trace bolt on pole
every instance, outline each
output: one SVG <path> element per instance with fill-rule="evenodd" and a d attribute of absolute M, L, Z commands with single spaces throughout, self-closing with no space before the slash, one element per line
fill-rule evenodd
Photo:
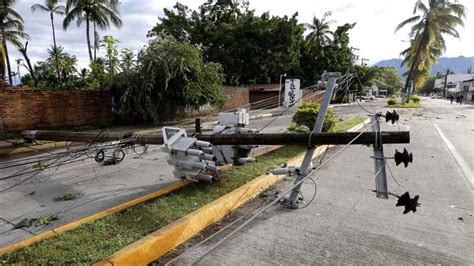
<path fill-rule="evenodd" d="M 337 72 L 330 72 L 326 73 L 327 77 L 327 81 L 323 99 L 314 126 L 312 133 L 321 133 L 325 118 L 335 87 L 337 78 L 340 77 L 341 74 Z M 299 182 L 308 175 L 311 165 L 311 161 L 315 151 L 316 147 L 312 146 L 308 146 L 307 150 L 300 168 L 300 173 L 295 180 L 295 184 Z M 299 193 L 300 195 L 301 183 L 291 191 L 290 195 L 286 201 L 287 205 L 291 208 L 297 208 Z M 310 143 L 310 137 L 307 142 Z"/>

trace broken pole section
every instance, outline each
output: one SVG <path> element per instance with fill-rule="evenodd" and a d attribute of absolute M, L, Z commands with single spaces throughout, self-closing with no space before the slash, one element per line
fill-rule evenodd
<path fill-rule="evenodd" d="M 302 180 L 311 172 L 312 164 L 312 160 L 315 150 L 315 145 L 312 145 L 311 142 L 313 134 L 321 133 L 327 112 L 334 90 L 336 86 L 336 82 L 337 78 L 339 78 L 341 74 L 336 72 L 331 72 L 329 73 L 325 73 L 327 76 L 327 82 L 325 88 L 324 96 L 316 119 L 314 125 L 313 129 L 307 140 L 307 144 L 308 146 L 301 165 L 300 168 L 300 173 L 296 177 L 294 184 L 300 184 L 293 188 L 289 196 L 285 201 L 285 204 L 289 207 L 294 209 L 298 208 L 298 201 L 302 184 Z"/>
<path fill-rule="evenodd" d="M 223 135 L 224 134 L 199 134 L 195 136 L 198 140 L 210 142 L 214 145 L 292 145 L 301 146 L 332 145 L 343 145 L 347 144 L 360 134 L 362 134 L 351 144 L 358 145 L 370 145 L 374 144 L 375 137 L 380 134 L 384 144 L 393 144 L 410 143 L 410 133 L 407 131 L 384 131 L 379 133 L 373 132 L 366 132 L 362 133 L 358 132 L 324 133 L 282 133 Z M 22 133 L 24 139 L 31 140 L 67 141 L 80 142 L 105 142 L 123 139 L 122 134 L 114 133 L 99 136 L 95 133 L 42 131 L 26 131 Z M 163 144 L 163 136 L 160 134 L 131 134 L 128 139 L 132 142 L 138 144 L 142 144 L 159 145 Z"/>

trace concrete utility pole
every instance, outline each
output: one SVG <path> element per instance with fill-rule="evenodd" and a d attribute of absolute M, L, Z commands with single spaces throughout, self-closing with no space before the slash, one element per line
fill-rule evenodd
<path fill-rule="evenodd" d="M 355 132 L 327 133 L 319 133 L 313 132 L 311 133 L 294 133 L 242 134 L 235 135 L 231 134 L 198 134 L 195 136 L 198 140 L 210 142 L 214 145 L 293 145 L 304 146 L 327 145 L 345 145 L 361 133 Z M 76 142 L 105 142 L 123 139 L 123 134 L 114 133 L 98 136 L 97 133 L 75 132 L 51 131 L 44 131 L 32 130 L 22 132 L 22 137 L 27 140 L 71 141 Z M 130 139 L 132 143 L 141 144 L 160 145 L 164 143 L 163 134 L 138 134 L 131 132 L 126 139 Z M 383 140 L 384 144 L 410 143 L 410 135 L 408 131 L 389 131 L 379 133 Z M 358 145 L 366 145 L 373 144 L 376 136 L 379 136 L 374 132 L 364 132 L 351 144 Z"/>
<path fill-rule="evenodd" d="M 337 72 L 331 72 L 326 74 L 327 76 L 327 81 L 323 100 L 315 122 L 314 127 L 311 133 L 321 133 L 326 114 L 335 88 L 337 78 L 340 77 L 341 74 Z M 314 146 L 310 145 L 307 149 L 302 163 L 300 168 L 300 172 L 295 180 L 295 184 L 299 183 L 303 179 L 309 174 L 311 166 L 311 161 L 314 154 L 315 148 Z M 293 189 L 290 195 L 286 201 L 286 204 L 291 208 L 297 208 L 298 200 L 302 183 Z M 311 143 L 311 135 L 308 139 L 308 143 Z"/>
<path fill-rule="evenodd" d="M 362 66 L 366 66 L 367 64 L 364 62 L 369 61 L 369 59 L 363 58 L 361 58 L 361 64 Z"/>
<path fill-rule="evenodd" d="M 446 72 L 445 79 L 444 78 L 443 94 L 443 98 L 446 98 L 447 85 L 447 81 L 449 73 L 450 73 L 450 69 L 448 68 Z"/>
<path fill-rule="evenodd" d="M 20 68 L 20 64 L 21 64 L 23 60 L 19 58 L 20 59 L 16 59 L 17 67 L 17 71 L 19 80 L 18 85 L 21 85 L 21 77 Z"/>
<path fill-rule="evenodd" d="M 371 116 L 372 128 L 373 132 L 376 133 L 375 139 L 376 141 L 373 146 L 374 161 L 374 165 L 376 176 L 375 181 L 376 179 L 376 194 L 378 198 L 388 199 L 388 189 L 386 172 L 385 165 L 385 159 L 383 149 L 383 145 L 382 140 L 384 136 L 380 135 L 379 136 L 380 128 L 379 114 Z"/>
<path fill-rule="evenodd" d="M 282 78 L 286 78 L 286 74 L 287 75 L 285 72 L 284 74 L 280 75 L 279 84 L 279 94 L 277 107 L 279 108 L 280 106 L 281 97 L 282 85 Z"/>

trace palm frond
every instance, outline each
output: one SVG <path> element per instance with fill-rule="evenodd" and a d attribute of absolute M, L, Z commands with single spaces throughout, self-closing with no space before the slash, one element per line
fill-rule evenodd
<path fill-rule="evenodd" d="M 405 20 L 405 21 L 402 22 L 398 25 L 397 26 L 395 30 L 395 32 L 399 31 L 400 29 L 409 24 L 411 24 L 419 20 L 420 20 L 420 16 L 418 15 Z"/>
<path fill-rule="evenodd" d="M 34 12 L 38 10 L 46 12 L 50 12 L 51 10 L 47 7 L 40 4 L 35 4 L 31 6 L 31 11 Z"/>

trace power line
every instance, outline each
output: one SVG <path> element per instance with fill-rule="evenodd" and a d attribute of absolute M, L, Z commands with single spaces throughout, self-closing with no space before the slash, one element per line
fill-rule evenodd
<path fill-rule="evenodd" d="M 269 204 L 260 209 L 256 214 L 251 217 L 242 224 L 227 235 L 212 247 L 205 253 L 192 262 L 191 264 L 194 265 L 202 259 L 211 253 L 231 237 L 239 231 L 272 206 L 280 201 L 295 188 L 303 183 L 307 179 L 315 172 L 317 171 L 326 164 L 334 159 L 339 154 L 346 149 L 366 131 L 369 126 L 375 123 L 374 122 L 364 127 L 362 131 L 353 139 L 320 165 L 309 173 L 298 182 L 294 184 L 286 191 L 279 196 Z"/>

